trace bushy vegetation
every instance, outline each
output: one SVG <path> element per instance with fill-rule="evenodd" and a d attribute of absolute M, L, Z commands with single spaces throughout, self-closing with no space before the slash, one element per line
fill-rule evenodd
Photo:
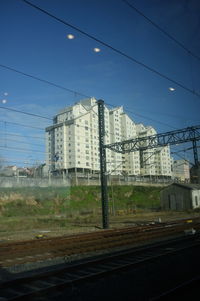
<path fill-rule="evenodd" d="M 48 235 L 60 235 L 68 233 L 84 232 L 102 228 L 101 190 L 99 186 L 79 186 L 81 187 L 33 188 L 5 188 L 0 190 L 0 239 L 13 239 L 17 240 L 34 238 L 36 233 L 44 231 Z M 166 218 L 167 213 L 169 218 L 176 217 L 188 218 L 191 214 L 172 212 L 169 213 L 160 211 L 160 202 L 159 197 L 162 187 L 128 186 L 116 186 L 108 187 L 109 203 L 109 213 L 110 227 L 122 226 L 145 220 L 154 221 L 159 217 Z"/>
<path fill-rule="evenodd" d="M 42 215 L 40 216 L 55 215 L 71 216 L 76 214 L 85 215 L 91 213 L 96 214 L 101 213 L 101 196 L 100 187 L 90 186 L 81 186 L 77 187 L 39 188 L 7 188 L 1 189 L 0 196 L 0 213 L 2 217 L 27 216 L 35 216 Z M 161 188 L 154 187 L 126 186 L 114 186 L 108 188 L 109 198 L 109 207 L 116 210 L 125 210 L 132 209 L 130 210 L 145 209 L 158 209 L 160 205 L 159 196 Z"/>

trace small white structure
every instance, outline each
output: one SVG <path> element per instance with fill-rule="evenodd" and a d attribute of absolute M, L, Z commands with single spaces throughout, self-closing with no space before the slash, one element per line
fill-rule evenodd
<path fill-rule="evenodd" d="M 161 192 L 160 198 L 161 200 L 161 208 L 164 210 L 176 210 L 178 211 L 190 209 L 200 208 L 200 184 L 184 184 L 174 183 L 164 188 Z"/>
<path fill-rule="evenodd" d="M 172 167 L 173 173 L 173 177 L 174 179 L 182 182 L 189 183 L 190 179 L 190 171 L 189 162 L 186 160 L 174 160 L 173 163 Z"/>

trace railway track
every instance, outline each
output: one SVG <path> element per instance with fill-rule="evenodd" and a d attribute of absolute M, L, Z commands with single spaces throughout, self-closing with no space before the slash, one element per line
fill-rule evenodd
<path fill-rule="evenodd" d="M 112 250 L 116 248 L 125 248 L 144 243 L 147 243 L 153 240 L 171 236 L 171 237 L 179 235 L 192 228 L 196 230 L 200 230 L 200 219 L 196 218 L 191 221 L 183 220 L 171 223 L 159 224 L 110 230 L 99 231 L 91 233 L 83 233 L 85 234 L 66 236 L 62 237 L 48 238 L 41 240 L 32 240 L 14 243 L 1 243 L 0 254 L 0 267 L 6 267 L 34 262 L 49 260 L 53 258 L 64 257 L 68 258 L 78 254 L 90 254 L 107 250 Z"/>
<path fill-rule="evenodd" d="M 109 275 L 114 275 L 120 272 L 136 268 L 147 263 L 175 254 L 180 253 L 186 250 L 192 250 L 200 247 L 200 234 L 194 234 L 196 235 L 173 239 L 173 240 L 156 243 L 148 246 L 135 248 L 120 252 L 114 253 L 96 258 L 92 258 L 81 262 L 63 266 L 64 267 L 36 274 L 7 281 L 0 283 L 0 301 L 29 300 L 50 300 L 51 296 L 64 289 L 70 288 L 73 286 L 77 286 L 83 283 L 94 281 L 99 278 L 105 277 Z M 46 299 L 37 299 L 41 296 L 50 296 Z"/>

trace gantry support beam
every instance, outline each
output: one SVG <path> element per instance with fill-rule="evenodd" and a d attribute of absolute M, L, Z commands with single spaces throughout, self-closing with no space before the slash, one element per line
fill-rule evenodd
<path fill-rule="evenodd" d="M 183 129 L 172 131 L 154 135 L 144 137 L 140 137 L 135 139 L 131 139 L 106 145 L 104 147 L 109 149 L 115 152 L 122 153 L 127 153 L 135 151 L 142 151 L 148 149 L 167 146 L 168 145 L 172 145 L 184 143 L 188 142 L 192 142 L 193 144 L 194 157 L 195 165 L 198 165 L 198 161 L 196 141 L 200 139 L 200 125 L 189 127 Z"/>

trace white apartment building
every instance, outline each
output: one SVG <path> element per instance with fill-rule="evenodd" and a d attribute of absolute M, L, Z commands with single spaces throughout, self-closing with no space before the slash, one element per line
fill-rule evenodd
<path fill-rule="evenodd" d="M 183 182 L 189 182 L 190 180 L 190 169 L 189 162 L 186 160 L 182 159 L 180 160 L 174 160 L 173 163 L 172 167 L 173 173 L 173 178 L 176 180 Z"/>
<path fill-rule="evenodd" d="M 140 153 L 141 174 L 145 176 L 162 176 L 171 177 L 172 174 L 171 169 L 171 161 L 169 145 L 164 147 L 154 148 L 145 150 L 141 152 Z M 150 126 L 144 127 L 144 126 L 140 124 L 138 128 L 137 136 L 141 137 L 145 137 L 150 136 L 158 134 L 157 133 L 154 128 Z"/>
<path fill-rule="evenodd" d="M 58 113 L 54 119 L 54 124 L 46 129 L 46 137 L 47 163 L 51 171 L 63 170 L 68 171 L 90 171 L 99 171 L 100 166 L 99 161 L 99 149 L 98 142 L 99 144 L 98 127 L 98 112 L 95 98 L 88 99 L 90 100 L 85 100 L 70 107 L 65 108 Z M 109 125 L 108 119 L 109 113 L 105 108 L 105 124 L 109 132 Z M 109 138 L 107 138 L 106 143 L 110 142 Z"/>
<path fill-rule="evenodd" d="M 96 98 L 90 98 L 81 101 L 72 106 L 64 108 L 55 116 L 53 125 L 46 128 L 46 164 L 51 172 L 65 171 L 63 172 L 99 173 L 100 169 L 99 146 L 98 117 L 98 110 Z M 138 175 L 171 176 L 171 163 L 169 147 L 165 147 L 158 149 L 149 149 L 143 152 L 137 151 L 127 154 L 121 154 L 106 149 L 107 168 L 107 173 L 114 175 L 125 175 L 136 176 Z M 105 144 L 108 144 L 138 137 L 143 137 L 157 133 L 152 127 L 146 127 L 141 124 L 135 124 L 133 120 L 123 111 L 123 107 L 118 107 L 110 110 L 105 106 L 104 112 L 105 126 Z"/>
<path fill-rule="evenodd" d="M 126 175 L 126 173 L 129 175 L 140 175 L 141 173 L 140 160 L 140 154 L 141 153 L 138 151 L 133 152 L 124 154 L 122 158 L 124 159 L 123 171 Z M 122 111 L 121 118 L 121 122 L 122 134 L 121 139 L 123 140 L 127 140 L 133 138 L 137 138 L 137 126 L 128 115 L 123 112 Z"/>

